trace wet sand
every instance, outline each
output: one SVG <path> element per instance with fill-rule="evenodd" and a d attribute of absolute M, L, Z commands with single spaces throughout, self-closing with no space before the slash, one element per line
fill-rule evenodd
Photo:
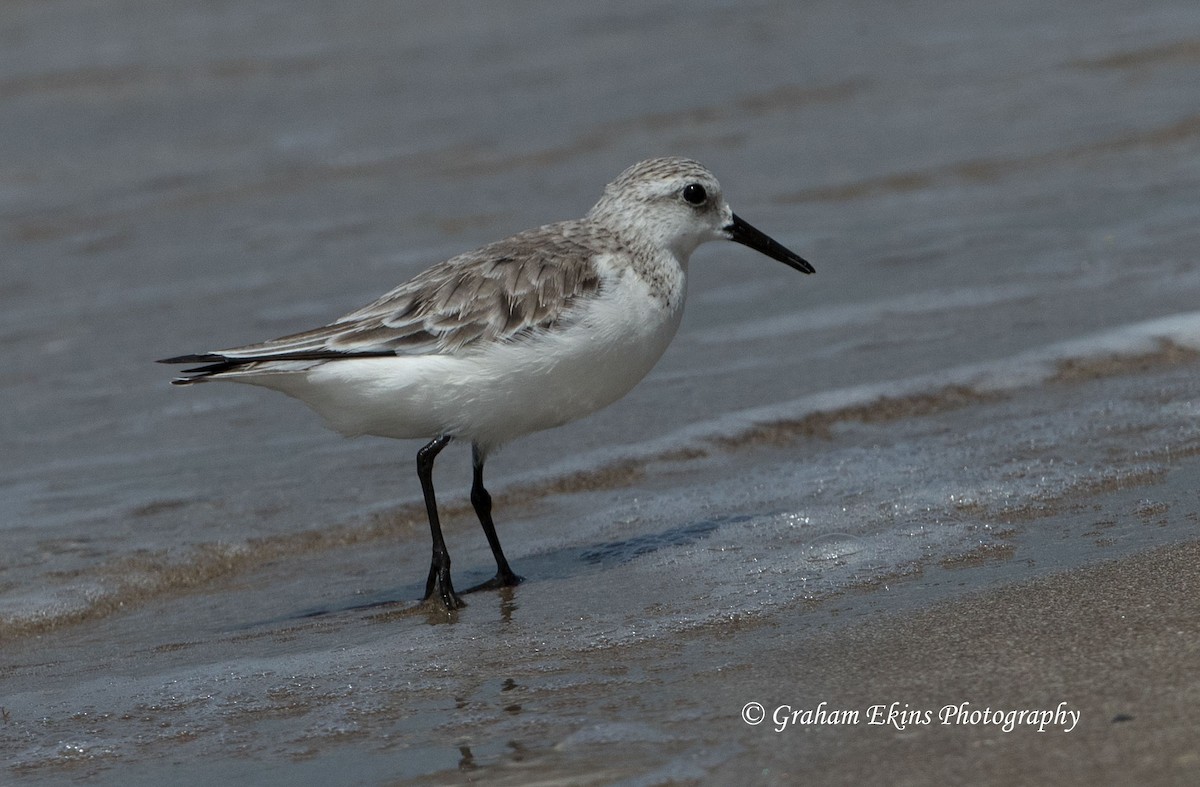
<path fill-rule="evenodd" d="M 870 784 L 1062 784 L 1066 785 L 1189 784 L 1200 778 L 1200 654 L 1194 632 L 1200 601 L 1193 591 L 1200 578 L 1200 542 L 1190 542 L 897 613 L 861 612 L 861 600 L 849 600 L 823 612 L 828 632 L 798 631 L 787 615 L 695 633 L 665 646 L 624 653 L 606 668 L 618 675 L 662 672 L 661 666 L 703 653 L 717 669 L 663 679 L 667 685 L 654 693 L 617 692 L 610 701 L 636 718 L 638 705 L 720 708 L 720 731 L 677 709 L 671 727 L 691 727 L 695 738 L 668 758 L 635 719 L 575 737 L 548 751 L 508 752 L 503 765 L 476 772 L 469 752 L 457 768 L 429 778 L 428 783 L 604 783 L 633 778 L 633 783 Z M 1003 725 L 951 713 L 943 724 L 943 708 L 967 703 L 966 711 L 1074 710 L 1079 720 L 1003 729 Z M 858 723 L 779 724 L 779 707 L 817 712 L 824 701 L 825 720 L 841 709 L 859 711 Z M 753 700 L 765 706 L 767 719 L 753 728 L 738 718 L 742 707 Z M 905 723 L 896 712 L 928 712 L 925 722 Z M 590 767 L 578 749 L 595 748 Z"/>
<path fill-rule="evenodd" d="M 755 686 L 773 702 L 789 702 L 799 709 L 827 699 L 832 706 L 862 709 L 878 704 L 931 711 L 933 720 L 899 729 L 885 721 L 879 726 L 769 729 L 765 723 L 758 738 L 739 736 L 748 749 L 709 774 L 718 782 L 753 773 L 762 784 L 796 780 L 836 784 L 892 783 L 1055 784 L 1188 784 L 1200 779 L 1200 652 L 1194 632 L 1200 609 L 1195 587 L 1200 578 L 1200 542 L 1192 542 L 947 602 L 907 614 L 874 618 L 833 634 L 763 649 L 761 664 L 796 664 L 780 687 L 773 687 L 774 668 L 754 670 L 742 682 L 747 697 Z M 1039 728 L 1021 725 L 1006 733 L 1000 724 L 969 720 L 955 713 L 943 724 L 942 708 L 967 702 L 972 710 L 1060 710 L 1060 702 L 1081 715 L 1073 730 L 1070 720 Z"/>

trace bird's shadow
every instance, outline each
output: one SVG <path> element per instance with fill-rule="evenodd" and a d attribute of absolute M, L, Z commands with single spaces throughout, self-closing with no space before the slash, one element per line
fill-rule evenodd
<path fill-rule="evenodd" d="M 723 526 L 746 521 L 752 517 L 743 515 L 717 518 L 684 524 L 619 540 L 598 543 L 581 547 L 565 547 L 521 557 L 519 569 L 530 581 L 578 579 L 610 569 L 665 548 L 691 545 L 706 538 Z M 245 629 L 318 618 L 340 613 L 369 612 L 386 619 L 425 615 L 433 622 L 451 622 L 457 617 L 457 612 L 445 610 L 440 604 L 429 604 L 418 601 L 424 591 L 424 583 L 412 583 L 396 588 L 391 588 L 365 598 L 360 597 L 300 610 L 274 619 L 248 624 Z M 489 578 L 483 570 L 463 571 L 461 587 L 473 587 Z M 502 608 L 512 605 L 516 588 L 509 587 L 498 590 Z M 479 598 L 483 595 L 471 593 L 468 599 Z"/>

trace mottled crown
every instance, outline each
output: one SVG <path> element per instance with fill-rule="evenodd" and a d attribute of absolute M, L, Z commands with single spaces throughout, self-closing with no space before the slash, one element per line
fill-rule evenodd
<path fill-rule="evenodd" d="M 626 198 L 643 199 L 661 196 L 664 188 L 670 185 L 681 185 L 685 182 L 697 182 L 716 188 L 716 180 L 714 175 L 702 165 L 694 160 L 681 157 L 663 157 L 642 161 L 627 168 L 605 188 L 605 198 Z"/>
<path fill-rule="evenodd" d="M 593 217 L 628 209 L 632 204 L 653 202 L 667 197 L 672 191 L 680 189 L 687 183 L 701 183 L 713 197 L 719 194 L 720 188 L 714 175 L 700 163 L 688 158 L 672 156 L 645 160 L 630 166 L 605 187 L 603 196 L 591 211 Z"/>
<path fill-rule="evenodd" d="M 613 181 L 608 186 L 605 190 L 630 190 L 643 183 L 669 181 L 679 179 L 695 179 L 703 181 L 716 180 L 710 171 L 697 161 L 682 157 L 670 156 L 641 161 L 627 168 Z"/>

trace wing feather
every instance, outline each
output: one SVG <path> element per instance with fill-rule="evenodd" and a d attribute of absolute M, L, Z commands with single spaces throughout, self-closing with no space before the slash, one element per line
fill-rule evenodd
<path fill-rule="evenodd" d="M 268 368 L 278 362 L 310 361 L 317 362 L 364 356 L 453 353 L 481 342 L 518 341 L 565 320 L 580 297 L 595 293 L 602 283 L 592 257 L 606 247 L 595 226 L 580 220 L 537 228 L 450 259 L 427 270 L 368 305 L 343 316 L 327 325 L 263 342 L 163 362 L 208 361 L 210 365 L 184 372 L 183 382 L 232 371 L 242 372 Z"/>

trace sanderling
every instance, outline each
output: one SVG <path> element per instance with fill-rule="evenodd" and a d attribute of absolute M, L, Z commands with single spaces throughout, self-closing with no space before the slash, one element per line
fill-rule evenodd
<path fill-rule="evenodd" d="M 716 178 L 696 161 L 669 156 L 637 163 L 616 177 L 585 217 L 529 230 L 439 263 L 372 303 L 325 326 L 252 345 L 164 359 L 161 363 L 201 363 L 173 381 L 176 385 L 221 379 L 269 387 L 304 401 L 341 434 L 430 439 L 417 453 L 417 468 L 431 529 L 433 549 L 425 596 L 453 609 L 464 605 L 451 583 L 450 560 L 440 527 L 432 479 L 434 458 L 454 438 L 470 439 L 473 450 L 473 482 L 470 497 L 497 563 L 496 577 L 470 590 L 514 585 L 521 581 L 504 557 L 491 515 L 491 500 L 482 478 L 488 452 L 516 437 L 570 422 L 612 403 L 628 392 L 656 363 L 678 329 L 684 305 L 686 270 L 690 254 L 704 241 L 734 240 L 806 274 L 815 269 L 806 261 L 736 216 L 723 198 Z"/>

